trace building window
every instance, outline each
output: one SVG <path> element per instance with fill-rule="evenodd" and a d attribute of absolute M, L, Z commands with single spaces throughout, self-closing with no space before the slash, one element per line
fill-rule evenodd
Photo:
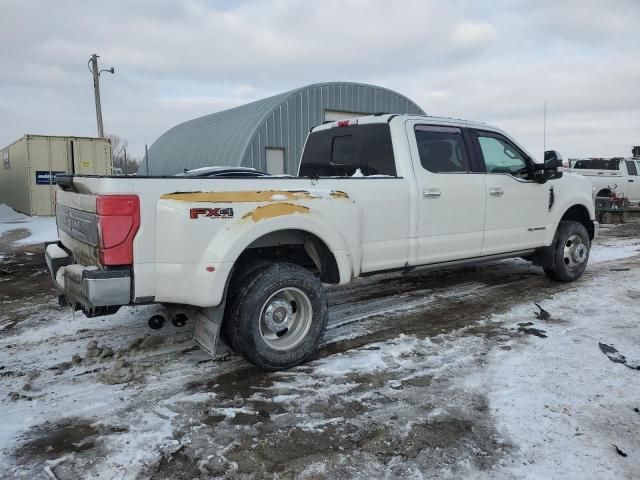
<path fill-rule="evenodd" d="M 5 169 L 10 169 L 9 149 L 5 149 L 2 153 L 4 170 Z"/>

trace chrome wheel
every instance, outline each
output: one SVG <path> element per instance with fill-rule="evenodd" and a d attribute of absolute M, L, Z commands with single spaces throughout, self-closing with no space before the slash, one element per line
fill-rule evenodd
<path fill-rule="evenodd" d="M 271 348 L 278 350 L 287 350 L 295 348 L 305 337 L 309 331 L 312 321 L 313 311 L 309 297 L 302 290 L 292 287 L 287 287 L 274 292 L 262 306 L 260 316 L 260 334 L 265 343 Z"/>
<path fill-rule="evenodd" d="M 581 237 L 575 234 L 571 234 L 565 243 L 563 251 L 563 260 L 566 266 L 570 270 L 574 270 L 586 262 L 588 255 L 588 251 L 587 247 L 583 242 Z"/>

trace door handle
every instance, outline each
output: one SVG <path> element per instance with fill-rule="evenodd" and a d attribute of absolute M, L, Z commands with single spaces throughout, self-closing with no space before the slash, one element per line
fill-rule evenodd
<path fill-rule="evenodd" d="M 423 192 L 423 197 L 426 198 L 439 198 L 441 195 L 441 191 L 438 189 L 424 189 Z"/>
<path fill-rule="evenodd" d="M 500 197 L 504 195 L 504 191 L 502 188 L 496 187 L 491 187 L 489 190 L 489 195 L 494 196 Z"/>
<path fill-rule="evenodd" d="M 628 182 L 632 183 L 635 181 L 633 179 L 629 179 Z"/>

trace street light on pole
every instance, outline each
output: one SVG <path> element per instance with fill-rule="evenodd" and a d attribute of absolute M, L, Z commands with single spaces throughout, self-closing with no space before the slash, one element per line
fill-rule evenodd
<path fill-rule="evenodd" d="M 98 67 L 98 54 L 92 54 L 88 62 L 88 67 L 93 76 L 94 91 L 98 134 L 99 138 L 104 138 L 104 133 L 100 97 L 100 89 L 99 84 L 100 74 L 103 72 L 108 72 L 114 75 L 115 71 L 114 68 L 104 69 L 100 70 Z"/>

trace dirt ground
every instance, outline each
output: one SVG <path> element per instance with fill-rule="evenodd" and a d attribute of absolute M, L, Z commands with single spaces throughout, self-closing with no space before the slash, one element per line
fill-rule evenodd
<path fill-rule="evenodd" d="M 286 372 L 264 374 L 229 352 L 212 360 L 190 341 L 190 325 L 150 331 L 145 323 L 150 315 L 163 310 L 158 305 L 122 309 L 116 315 L 91 319 L 59 307 L 39 245 L 18 245 L 29 231 L 16 229 L 0 238 L 0 392 L 4 420 L 0 429 L 0 478 L 45 478 L 45 467 L 59 479 L 90 478 L 336 478 L 522 478 L 543 458 L 530 459 L 522 441 L 502 418 L 509 409 L 496 407 L 505 401 L 489 383 L 496 360 L 505 355 L 514 360 L 532 344 L 557 360 L 559 371 L 563 353 L 551 340 L 577 328 L 573 313 L 597 318 L 612 300 L 622 305 L 616 315 L 628 317 L 640 292 L 640 221 L 634 217 L 630 223 L 603 229 L 593 254 L 593 261 L 582 280 L 573 284 L 552 283 L 538 269 L 521 260 L 508 260 L 475 267 L 436 272 L 415 271 L 358 280 L 348 287 L 330 287 L 330 325 L 316 357 L 308 364 Z M 610 445 L 600 445 L 591 455 L 609 478 L 634 478 L 640 471 L 637 452 L 615 452 Z M 639 447 L 640 411 L 633 410 L 637 398 L 626 401 L 603 428 L 618 435 L 616 442 Z M 632 371 L 638 349 L 622 358 L 601 353 L 594 358 L 617 375 L 640 375 Z M 605 287 L 613 299 L 587 308 L 562 299 L 593 297 Z M 535 304 L 556 306 L 548 319 L 537 318 Z M 570 434 L 559 433 L 557 439 L 583 441 L 579 429 Z M 556 473 L 585 468 L 567 461 Z M 556 414 L 553 405 L 542 405 L 544 419 Z M 526 437 L 531 453 L 544 440 Z M 551 368 L 545 384 L 555 382 Z"/>

